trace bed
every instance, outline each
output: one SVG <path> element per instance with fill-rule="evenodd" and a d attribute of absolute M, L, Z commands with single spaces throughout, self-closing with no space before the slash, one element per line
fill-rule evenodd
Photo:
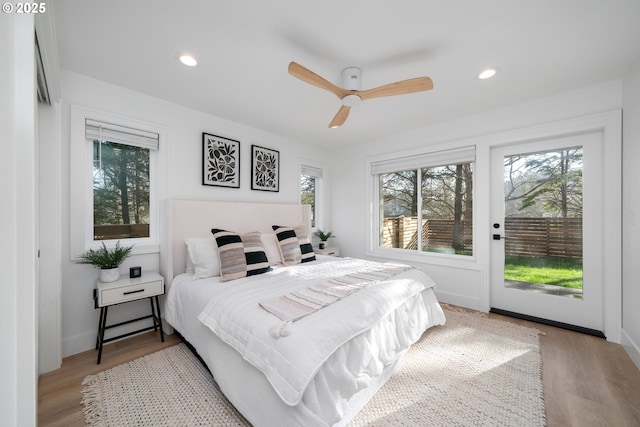
<path fill-rule="evenodd" d="M 428 328 L 446 321 L 435 295 L 431 279 L 419 270 L 403 265 L 308 254 L 310 262 L 295 262 L 290 265 L 280 231 L 293 229 L 302 248 L 307 245 L 311 211 L 306 205 L 240 203 L 188 200 L 169 200 L 166 212 L 166 240 L 162 248 L 161 271 L 170 283 L 165 300 L 164 318 L 191 345 L 206 364 L 226 397 L 251 424 L 258 426 L 345 426 L 366 404 L 395 371 L 404 352 Z M 260 274 L 228 280 L 230 270 L 221 269 L 221 276 L 211 272 L 217 267 L 201 263 L 201 259 L 211 259 L 211 242 L 225 235 L 223 229 L 244 236 L 258 234 L 269 262 Z M 321 298 L 315 308 L 290 302 L 299 296 L 316 295 L 320 286 L 327 301 Z M 218 258 L 225 256 L 222 240 L 218 240 Z M 221 230 L 214 238 L 210 231 L 212 227 Z M 198 245 L 207 245 L 207 250 L 194 249 Z M 274 232 L 273 225 L 283 226 Z"/>

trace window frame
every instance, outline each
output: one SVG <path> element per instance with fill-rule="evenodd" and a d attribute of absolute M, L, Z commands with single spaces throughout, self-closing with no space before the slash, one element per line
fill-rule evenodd
<path fill-rule="evenodd" d="M 367 220 L 367 227 L 365 252 L 367 256 L 392 259 L 413 262 L 425 262 L 445 266 L 461 266 L 473 264 L 477 264 L 477 227 L 473 226 L 472 237 L 472 255 L 451 254 L 399 248 L 385 248 L 380 245 L 380 231 L 381 217 L 380 210 L 383 202 L 380 197 L 380 176 L 382 172 L 376 172 L 377 167 L 381 164 L 395 164 L 402 163 L 405 158 L 412 164 L 404 170 L 419 170 L 423 168 L 437 166 L 434 164 L 416 165 L 415 159 L 436 159 L 443 156 L 446 158 L 448 154 L 473 148 L 475 153 L 476 146 L 460 145 L 434 145 L 427 149 L 423 148 L 399 152 L 384 154 L 367 158 L 365 170 L 366 176 L 366 201 L 369 213 Z M 475 155 L 473 160 L 460 161 L 460 163 L 472 162 L 472 177 L 474 188 L 472 195 L 472 203 L 476 207 L 476 160 Z M 472 220 L 475 225 L 477 213 L 475 208 L 472 213 Z M 418 203 L 422 204 L 422 194 L 419 190 Z"/>
<path fill-rule="evenodd" d="M 319 177 L 316 177 L 315 188 L 315 209 L 314 214 L 315 226 L 311 226 L 311 232 L 314 232 L 325 227 L 324 216 L 324 202 L 325 198 L 324 196 L 327 171 L 324 165 L 311 161 L 301 159 L 298 162 L 297 173 L 298 179 L 297 200 L 300 205 L 302 193 L 300 185 L 300 181 L 304 167 L 307 167 L 320 170 L 323 176 Z"/>
<path fill-rule="evenodd" d="M 86 250 L 100 247 L 103 243 L 110 248 L 115 246 L 116 242 L 120 240 L 121 244 L 129 246 L 134 245 L 133 254 L 160 253 L 160 201 L 165 192 L 165 186 L 163 181 L 158 178 L 163 175 L 164 166 L 163 145 L 166 141 L 167 132 L 165 127 L 156 124 L 145 122 L 76 105 L 71 105 L 70 138 L 70 259 L 74 260 Z M 93 144 L 85 135 L 86 119 L 102 122 L 159 134 L 159 150 L 150 149 L 149 180 L 149 238 L 143 238 L 99 240 L 94 240 L 93 169 Z"/>

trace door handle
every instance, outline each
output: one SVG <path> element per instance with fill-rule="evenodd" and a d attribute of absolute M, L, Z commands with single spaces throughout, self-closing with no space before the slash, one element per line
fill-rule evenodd
<path fill-rule="evenodd" d="M 506 237 L 504 236 L 502 236 L 498 234 L 493 234 L 492 236 L 493 240 L 499 240 L 503 239 L 506 240 Z"/>

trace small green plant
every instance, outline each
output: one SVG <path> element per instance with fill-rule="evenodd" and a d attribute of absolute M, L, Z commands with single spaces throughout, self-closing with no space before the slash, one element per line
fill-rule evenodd
<path fill-rule="evenodd" d="M 116 268 L 129 256 L 133 246 L 129 247 L 124 247 L 120 246 L 120 242 L 118 241 L 114 249 L 108 249 L 103 241 L 102 243 L 102 247 L 97 249 L 90 249 L 81 255 L 77 261 L 80 264 L 89 264 L 101 269 L 109 269 Z"/>
<path fill-rule="evenodd" d="M 318 229 L 314 234 L 316 236 L 322 241 L 324 242 L 328 240 L 330 238 L 335 237 L 331 231 L 327 232 L 326 233 L 321 230 Z"/>

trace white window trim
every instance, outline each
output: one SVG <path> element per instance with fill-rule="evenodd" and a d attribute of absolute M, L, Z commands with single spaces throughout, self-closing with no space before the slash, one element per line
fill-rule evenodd
<path fill-rule="evenodd" d="M 403 249 L 399 248 L 384 248 L 379 246 L 380 215 L 379 210 L 379 175 L 375 173 L 376 165 L 387 164 L 392 164 L 402 159 L 427 158 L 431 156 L 437 158 L 448 152 L 455 156 L 457 152 L 463 152 L 470 147 L 466 144 L 455 145 L 451 144 L 440 144 L 426 147 L 399 152 L 388 153 L 367 158 L 365 170 L 366 176 L 365 180 L 366 186 L 366 202 L 369 212 L 366 216 L 367 233 L 366 231 L 365 255 L 372 257 L 438 265 L 478 270 L 476 254 L 477 250 L 476 237 L 477 227 L 473 226 L 473 246 L 472 255 L 469 256 Z M 476 179 L 476 169 L 474 160 L 473 174 L 474 190 Z M 472 214 L 474 224 L 476 224 L 476 208 Z M 474 207 L 475 205 L 476 191 L 473 191 Z"/>
<path fill-rule="evenodd" d="M 150 150 L 150 180 L 152 184 L 150 194 L 150 238 L 126 239 L 120 243 L 127 246 L 134 245 L 133 254 L 159 253 L 160 249 L 160 200 L 164 199 L 165 189 L 164 181 L 159 178 L 166 175 L 163 161 L 165 157 L 167 129 L 162 126 L 92 109 L 77 105 L 71 105 L 70 122 L 70 259 L 74 260 L 87 249 L 100 247 L 101 243 L 93 240 L 93 198 L 92 187 L 87 183 L 91 182 L 92 170 L 93 146 L 87 142 L 85 131 L 85 119 L 91 119 L 103 122 L 114 123 L 127 127 L 159 134 L 160 146 L 159 150 Z M 115 245 L 116 240 L 107 240 L 103 242 L 109 247 Z"/>
<path fill-rule="evenodd" d="M 327 168 L 322 164 L 316 162 L 303 159 L 299 159 L 297 167 L 298 184 L 297 189 L 297 199 L 298 203 L 301 203 L 301 192 L 299 180 L 302 173 L 303 166 L 307 166 L 318 169 L 322 171 L 322 175 L 321 179 L 316 181 L 316 189 L 315 187 L 316 195 L 315 226 L 311 228 L 312 233 L 325 227 L 325 217 L 324 213 L 325 205 L 325 191 L 327 176 Z"/>

